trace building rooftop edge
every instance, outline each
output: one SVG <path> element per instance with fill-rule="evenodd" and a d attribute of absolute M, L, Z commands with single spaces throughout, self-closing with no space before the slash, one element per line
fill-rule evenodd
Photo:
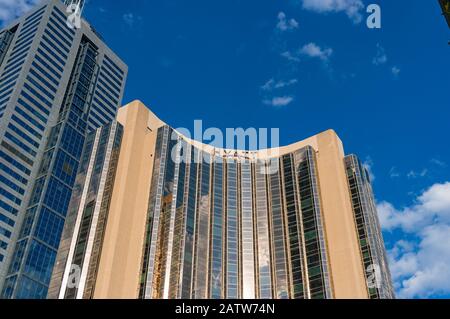
<path fill-rule="evenodd" d="M 20 16 L 10 21 L 6 24 L 0 27 L 0 32 L 11 29 L 22 21 L 26 17 L 38 11 L 44 7 L 50 4 L 54 4 L 62 9 L 66 5 L 60 0 L 45 0 L 35 5 Z M 93 25 L 89 22 L 81 15 L 81 22 L 87 30 L 91 31 L 93 35 L 97 37 L 99 41 L 103 43 L 104 47 L 108 49 L 115 57 L 121 65 L 121 67 L 126 68 L 126 74 L 128 74 L 129 69 L 127 63 L 120 57 L 118 55 L 106 42 L 102 35 L 95 29 Z"/>
<path fill-rule="evenodd" d="M 334 129 L 329 129 L 305 139 L 288 145 L 271 148 L 252 151 L 233 149 L 221 148 L 206 144 L 188 137 L 174 129 L 185 141 L 203 151 L 210 153 L 210 155 L 221 156 L 232 156 L 233 154 L 239 157 L 243 157 L 248 156 L 259 159 L 267 159 L 282 156 L 293 152 L 310 145 L 314 150 L 318 151 L 319 147 L 319 140 L 326 138 L 329 140 L 335 140 L 340 147 L 342 147 L 342 142 Z M 133 107 L 144 108 L 148 112 L 149 122 L 149 128 L 156 131 L 159 127 L 166 126 L 172 127 L 164 121 L 159 118 L 153 111 L 140 100 L 136 99 L 125 105 L 119 109 L 119 114 L 127 111 L 128 108 Z"/>

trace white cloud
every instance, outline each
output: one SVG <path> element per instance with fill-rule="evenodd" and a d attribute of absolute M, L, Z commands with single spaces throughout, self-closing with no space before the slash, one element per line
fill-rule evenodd
<path fill-rule="evenodd" d="M 279 81 L 279 82 L 275 84 L 275 89 L 278 89 L 286 87 L 297 84 L 298 82 L 298 80 L 296 79 L 290 79 L 292 80 L 284 81 Z"/>
<path fill-rule="evenodd" d="M 313 42 L 311 42 L 294 51 L 285 51 L 280 55 L 291 62 L 298 63 L 302 60 L 301 57 L 306 57 L 320 60 L 327 66 L 330 59 L 333 53 L 333 49 L 329 48 L 323 48 Z"/>
<path fill-rule="evenodd" d="M 388 59 L 384 48 L 379 44 L 377 44 L 377 52 L 375 57 L 373 58 L 372 63 L 375 65 L 381 65 L 386 63 Z"/>
<path fill-rule="evenodd" d="M 388 57 L 384 48 L 381 44 L 378 43 L 376 47 L 377 47 L 377 51 L 375 56 L 372 60 L 372 64 L 379 66 L 387 64 L 388 60 Z M 394 65 L 390 67 L 390 70 L 393 76 L 396 78 L 399 76 L 401 71 L 400 68 Z"/>
<path fill-rule="evenodd" d="M 295 54 L 289 51 L 284 51 L 286 52 L 281 53 L 281 56 L 287 59 L 288 61 L 293 62 L 300 62 L 300 59 L 297 54 Z"/>
<path fill-rule="evenodd" d="M 281 96 L 279 97 L 274 97 L 270 99 L 265 99 L 263 102 L 264 104 L 269 105 L 275 107 L 281 107 L 286 106 L 293 102 L 294 98 L 291 96 Z"/>
<path fill-rule="evenodd" d="M 423 222 L 423 216 L 414 209 L 409 208 L 405 208 L 401 211 L 398 210 L 390 203 L 383 201 L 377 205 L 377 209 L 382 226 L 385 231 L 392 231 L 395 229 L 399 228 L 403 231 L 409 232 L 413 232 L 417 230 L 416 227 Z"/>
<path fill-rule="evenodd" d="M 389 176 L 392 178 L 395 178 L 400 177 L 400 173 L 398 172 L 396 167 L 392 167 L 389 172 Z"/>
<path fill-rule="evenodd" d="M 362 20 L 362 14 L 361 12 L 364 8 L 364 3 L 360 0 L 301 0 L 303 4 L 303 8 L 307 10 L 313 11 L 319 13 L 332 13 L 343 12 L 355 23 L 360 23 Z"/>
<path fill-rule="evenodd" d="M 423 169 L 422 171 L 418 172 L 411 170 L 407 175 L 408 178 L 411 179 L 415 179 L 420 177 L 424 177 L 428 175 L 428 169 Z"/>
<path fill-rule="evenodd" d="M 135 21 L 135 17 L 133 13 L 126 13 L 123 15 L 123 19 L 126 24 L 131 27 L 132 26 L 133 26 Z"/>
<path fill-rule="evenodd" d="M 276 81 L 272 78 L 264 84 L 261 88 L 264 91 L 272 91 L 276 89 L 280 89 L 288 87 L 294 85 L 298 83 L 298 80 L 296 79 L 291 79 L 286 81 L 282 80 Z"/>
<path fill-rule="evenodd" d="M 440 184 L 435 184 L 418 196 L 411 206 L 398 209 L 388 202 L 383 202 L 378 205 L 378 211 L 383 229 L 387 231 L 401 231 L 408 240 L 402 240 L 396 243 L 389 253 L 391 262 L 391 270 L 396 286 L 399 298 L 424 298 L 442 295 L 450 294 L 450 245 L 450 182 Z"/>
<path fill-rule="evenodd" d="M 392 167 L 389 172 L 389 176 L 392 178 L 396 178 L 399 177 L 404 176 L 409 179 L 415 179 L 427 177 L 431 176 L 431 175 L 437 171 L 447 167 L 447 165 L 445 162 L 435 158 L 433 158 L 429 161 L 432 165 L 428 168 L 425 168 L 421 170 L 411 170 L 405 174 L 402 173 L 402 174 L 398 171 L 397 167 Z"/>
<path fill-rule="evenodd" d="M 4 26 L 15 19 L 21 16 L 33 8 L 33 7 L 42 2 L 42 0 L 0 0 L 0 26 Z"/>
<path fill-rule="evenodd" d="M 138 24 L 142 23 L 142 17 L 133 13 L 129 12 L 122 15 L 123 20 L 127 26 L 131 28 Z"/>
<path fill-rule="evenodd" d="M 447 167 L 447 164 L 445 162 L 435 158 L 433 158 L 432 160 L 431 158 L 431 163 L 436 165 L 440 167 Z"/>
<path fill-rule="evenodd" d="M 265 95 L 266 95 L 263 100 L 263 104 L 275 107 L 281 107 L 286 106 L 293 102 L 294 96 L 290 95 L 278 96 L 280 95 L 275 96 L 275 94 L 279 94 L 277 90 L 283 89 L 287 89 L 289 87 L 298 83 L 298 79 L 282 80 L 276 80 L 272 78 L 264 84 L 261 88 Z"/>
<path fill-rule="evenodd" d="M 396 229 L 400 229 L 405 232 L 414 233 L 426 226 L 434 222 L 439 222 L 450 223 L 450 182 L 442 184 L 435 184 L 418 197 L 415 203 L 411 206 L 398 210 L 391 204 L 386 202 L 382 202 L 378 205 L 381 224 L 385 230 L 390 231 Z"/>
<path fill-rule="evenodd" d="M 269 91 L 273 90 L 276 82 L 273 78 L 271 79 L 264 84 L 261 88 L 263 91 Z"/>
<path fill-rule="evenodd" d="M 287 19 L 286 15 L 283 11 L 278 14 L 278 18 L 277 29 L 281 31 L 290 31 L 298 28 L 299 24 L 298 23 L 295 19 L 291 18 L 292 19 Z"/>
<path fill-rule="evenodd" d="M 391 68 L 391 71 L 392 73 L 395 77 L 399 76 L 399 75 L 401 71 L 397 66 L 395 66 Z"/>
<path fill-rule="evenodd" d="M 420 233 L 421 238 L 419 243 L 411 252 L 395 246 L 395 254 L 390 253 L 391 265 L 392 278 L 397 282 L 398 298 L 426 298 L 439 295 L 444 295 L 450 293 L 450 262 L 450 249 L 448 244 L 450 241 L 450 225 L 433 225 L 423 229 Z"/>
<path fill-rule="evenodd" d="M 325 62 L 327 62 L 333 53 L 333 50 L 330 48 L 322 48 L 316 44 L 314 43 L 309 43 L 302 47 L 299 52 L 302 54 L 312 58 L 318 58 Z"/>
<path fill-rule="evenodd" d="M 445 222 L 450 222 L 450 182 L 443 184 L 437 184 L 432 187 L 421 196 L 419 198 L 423 208 L 428 212 L 433 212 L 439 216 L 445 217 Z"/>

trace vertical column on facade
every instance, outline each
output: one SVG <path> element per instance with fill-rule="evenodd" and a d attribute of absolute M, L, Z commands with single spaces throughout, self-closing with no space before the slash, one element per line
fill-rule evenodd
<path fill-rule="evenodd" d="M 86 279 L 88 271 L 88 266 L 91 259 L 91 255 L 101 206 L 101 201 L 104 191 L 103 187 L 107 177 L 107 170 L 103 170 L 103 164 L 108 165 L 110 159 L 109 155 L 112 149 L 112 145 L 107 143 L 108 136 L 110 127 L 99 130 L 100 138 L 95 146 L 98 155 L 95 155 L 95 161 L 93 175 L 89 184 L 87 196 L 84 202 L 81 203 L 83 211 L 80 228 L 75 244 L 73 252 L 74 254 L 73 259 L 69 266 L 74 265 L 80 267 L 81 271 L 79 283 L 77 288 L 67 291 L 66 298 L 75 298 L 79 299 L 83 298 Z M 107 162 L 103 163 L 106 156 Z M 105 155 L 105 147 L 108 148 Z M 65 276 L 69 276 L 68 272 Z"/>
<path fill-rule="evenodd" d="M 238 179 L 237 181 L 238 167 L 237 162 L 233 160 L 228 160 L 226 165 L 227 169 L 226 178 L 226 242 L 226 273 L 225 277 L 226 291 L 226 298 L 231 299 L 235 299 L 239 298 L 239 253 L 238 249 L 239 241 L 239 233 L 238 228 L 239 228 L 238 205 Z"/>
<path fill-rule="evenodd" d="M 53 269 L 52 278 L 47 298 L 52 299 L 64 298 L 65 290 L 67 283 L 63 283 L 65 271 L 69 263 L 69 253 L 73 240 L 74 240 L 72 234 L 77 232 L 74 229 L 80 217 L 79 212 L 80 208 L 79 204 L 86 195 L 95 156 L 93 158 L 94 146 L 98 132 L 98 130 L 88 135 L 84 147 L 76 180 L 75 185 L 66 219 L 54 270 Z"/>
<path fill-rule="evenodd" d="M 377 252 L 377 261 L 380 268 L 381 276 L 380 294 L 380 298 L 385 299 L 395 299 L 395 293 L 394 288 L 392 284 L 392 280 L 391 273 L 389 268 L 388 259 L 385 248 L 386 247 L 384 241 L 381 227 L 375 202 L 374 195 L 369 175 L 365 169 L 365 178 L 364 182 L 367 199 L 369 206 L 369 224 L 371 225 L 372 239 L 374 245 Z"/>
<path fill-rule="evenodd" d="M 210 214 L 211 210 L 210 206 L 211 200 L 211 157 L 207 152 L 202 152 L 201 161 L 202 159 L 199 179 L 200 183 L 200 188 L 198 193 L 197 218 L 195 245 L 194 281 L 193 298 L 196 299 L 207 299 L 208 297 L 209 264 L 210 224 Z"/>
<path fill-rule="evenodd" d="M 142 285 L 140 293 L 141 297 L 148 299 L 155 297 L 155 291 L 157 287 L 154 286 L 158 275 L 155 271 L 155 258 L 158 244 L 160 240 L 158 232 L 160 225 L 161 200 L 163 192 L 163 188 L 168 144 L 169 128 L 166 125 L 158 130 L 158 132 L 152 186 L 150 196 L 146 240 L 146 244 L 144 249 L 143 274 L 142 280 L 146 283 Z"/>
<path fill-rule="evenodd" d="M 324 225 L 322 209 L 320 193 L 320 185 L 319 181 L 316 154 L 315 150 L 309 145 L 307 155 L 308 153 L 308 161 L 310 164 L 310 172 L 312 189 L 313 193 L 314 203 L 314 210 L 316 215 L 318 235 L 320 247 L 321 261 L 322 259 L 321 265 L 323 277 L 324 287 L 324 295 L 326 299 L 332 299 L 333 295 L 331 279 L 331 269 L 329 265 L 328 249 L 327 246 Z"/>
<path fill-rule="evenodd" d="M 268 188 L 266 163 L 262 161 L 258 161 L 254 166 L 255 174 L 254 173 L 255 187 L 255 207 L 256 223 L 257 269 L 258 292 L 257 297 L 261 299 L 269 299 L 273 298 L 272 290 L 273 290 L 272 280 L 271 249 L 271 245 L 269 227 L 270 222 L 269 218 L 268 201 Z"/>
<path fill-rule="evenodd" d="M 254 241 L 254 229 L 253 203 L 252 180 L 252 166 L 250 162 L 245 161 L 241 163 L 240 183 L 241 203 L 241 235 L 242 267 L 242 298 L 247 299 L 253 299 L 256 297 L 255 292 L 255 264 Z"/>
<path fill-rule="evenodd" d="M 179 189 L 178 181 L 180 176 L 181 156 L 181 150 L 182 144 L 181 139 L 175 131 L 171 131 L 171 142 L 176 141 L 176 146 L 170 143 L 172 147 L 169 147 L 170 157 L 169 162 L 174 162 L 174 172 L 173 179 L 169 179 L 169 184 L 164 186 L 168 193 L 165 197 L 167 201 L 167 207 L 163 210 L 166 215 L 164 219 L 168 225 L 165 228 L 167 240 L 167 245 L 164 246 L 163 251 L 165 257 L 162 262 L 164 268 L 162 276 L 163 279 L 161 285 L 161 297 L 165 299 L 169 299 L 170 285 L 170 279 L 172 266 L 173 256 L 172 257 L 174 242 L 175 232 L 174 232 L 176 220 L 176 212 L 178 191 L 183 192 L 185 189 Z"/>
<path fill-rule="evenodd" d="M 101 205 L 100 209 L 91 253 L 91 257 L 86 278 L 83 299 L 92 299 L 95 291 L 95 286 L 98 270 L 100 260 L 100 256 L 103 244 L 109 212 L 116 173 L 123 133 L 123 127 L 115 121 L 112 132 L 115 132 L 110 137 L 111 148 L 107 155 L 110 160 L 108 164 L 107 175 L 105 182 L 102 187 L 103 191 L 103 196 L 101 199 Z"/>
<path fill-rule="evenodd" d="M 182 244 L 184 243 L 183 236 L 181 236 L 184 226 L 185 217 L 184 213 L 187 204 L 186 201 L 188 190 L 189 169 L 190 149 L 185 140 L 180 140 L 179 160 L 180 160 L 178 172 L 176 201 L 175 208 L 174 237 L 172 247 L 169 286 L 168 297 L 172 299 L 179 298 L 181 278 L 180 277 L 181 269 L 182 263 L 181 265 Z"/>
<path fill-rule="evenodd" d="M 139 291 L 139 298 L 149 298 L 149 295 L 146 295 L 147 289 L 147 283 L 150 279 L 148 275 L 149 257 L 151 245 L 152 225 L 153 217 L 153 213 L 155 208 L 156 202 L 156 197 L 158 188 L 157 186 L 160 179 L 161 169 L 162 161 L 161 163 L 162 153 L 162 149 L 164 137 L 164 127 L 158 129 L 155 148 L 154 166 L 153 167 L 151 186 L 149 197 L 148 214 L 143 251 L 142 263 L 141 270 L 141 275 Z M 149 294 L 151 294 L 151 290 L 150 288 Z"/>
<path fill-rule="evenodd" d="M 103 129 L 99 146 L 100 154 L 103 156 L 98 156 L 97 158 L 95 167 L 100 173 L 90 186 L 92 190 L 97 188 L 97 194 L 92 194 L 90 200 L 95 200 L 95 205 L 93 206 L 93 210 L 89 228 L 85 241 L 84 253 L 81 276 L 77 295 L 77 299 L 83 299 L 87 277 L 89 270 L 89 265 L 93 258 L 96 258 L 92 254 L 94 247 L 94 242 L 96 234 L 100 215 L 100 211 L 102 207 L 102 199 L 105 192 L 105 186 L 108 176 L 108 168 L 110 164 L 113 147 L 113 142 L 110 136 L 110 131 L 115 132 L 117 128 L 117 123 L 113 123 L 110 127 L 106 127 Z M 77 253 L 81 251 L 76 248 Z"/>
<path fill-rule="evenodd" d="M 281 184 L 279 159 L 277 158 L 272 160 L 269 176 L 270 209 L 271 215 L 271 227 L 272 253 L 274 284 L 274 298 L 279 299 L 289 299 L 289 286 L 287 260 L 287 254 L 285 226 Z M 278 168 L 274 171 L 274 167 Z M 277 164 L 275 165 L 273 161 Z"/>
<path fill-rule="evenodd" d="M 80 187 L 81 193 L 77 190 L 73 195 L 70 207 L 77 207 L 74 211 L 69 211 L 67 221 L 71 224 L 66 224 L 66 227 L 72 224 L 73 228 L 73 234 L 79 234 L 83 224 L 89 224 L 90 220 L 89 221 L 90 214 L 83 213 L 86 209 L 87 198 L 95 162 L 101 130 L 99 129 L 87 139 L 78 177 L 77 178 L 77 183 Z M 58 297 L 60 299 L 74 299 L 77 293 L 78 287 L 68 288 L 69 275 L 72 271 L 73 266 L 81 268 L 80 261 L 75 259 L 83 256 L 80 254 L 74 255 L 75 249 L 79 240 L 78 236 L 68 236 L 70 237 L 65 237 L 61 243 L 61 247 L 66 250 L 63 252 L 66 253 L 67 259 L 62 276 L 61 288 Z M 76 201 L 78 202 L 76 205 L 72 204 Z"/>
<path fill-rule="evenodd" d="M 189 181 L 187 199 L 187 203 L 185 213 L 185 219 L 184 228 L 181 233 L 184 237 L 181 261 L 182 265 L 181 276 L 181 287 L 180 297 L 183 299 L 188 299 L 192 298 L 193 280 L 194 245 L 194 240 L 196 221 L 197 198 L 198 184 L 198 177 L 200 152 L 195 147 L 191 147 L 191 157 L 189 167 Z"/>
<path fill-rule="evenodd" d="M 315 158 L 315 152 L 310 146 L 298 151 L 294 154 L 295 168 L 297 179 L 297 186 L 299 190 L 303 229 L 304 233 L 305 256 L 306 266 L 305 268 L 308 280 L 309 292 L 309 298 L 316 299 L 328 299 L 332 298 L 332 294 L 325 237 L 321 209 L 319 188 Z"/>
<path fill-rule="evenodd" d="M 361 172 L 358 168 L 357 158 L 352 157 L 347 157 L 346 160 L 347 176 L 348 178 L 354 216 L 357 229 L 359 244 L 363 261 L 366 279 L 366 284 L 368 289 L 369 297 L 372 299 L 379 299 L 379 291 L 375 288 L 370 288 L 368 283 L 370 274 L 366 270 L 373 264 L 373 251 L 371 251 L 371 246 L 367 226 L 368 226 L 367 221 L 368 218 L 367 213 L 367 203 L 364 198 L 362 186 Z"/>
<path fill-rule="evenodd" d="M 211 234 L 210 253 L 210 264 L 209 297 L 215 299 L 220 299 L 224 297 L 224 243 L 224 236 L 225 232 L 224 223 L 224 162 L 222 158 L 218 157 L 214 157 L 213 168 L 212 187 L 212 203 L 211 226 L 210 230 Z"/>
<path fill-rule="evenodd" d="M 295 175 L 292 154 L 289 154 L 282 157 L 282 175 L 283 185 L 284 205 L 287 237 L 290 266 L 290 285 L 292 298 L 297 299 L 305 299 L 307 287 L 305 287 L 304 264 L 303 239 L 303 230 L 295 177 Z"/>
<path fill-rule="evenodd" d="M 390 298 L 394 297 L 393 290 L 391 283 L 390 273 L 384 248 L 383 240 L 375 205 L 373 198 L 373 193 L 370 180 L 367 173 L 356 156 L 350 155 L 345 158 L 348 179 L 355 221 L 359 238 L 359 244 L 363 260 L 368 291 L 370 299 Z M 377 278 L 372 278 L 374 273 Z"/>
<path fill-rule="evenodd" d="M 168 136 L 167 151 L 165 160 L 166 164 L 160 210 L 160 218 L 158 232 L 158 239 L 154 265 L 154 274 L 155 274 L 153 283 L 154 289 L 154 293 L 153 298 L 158 298 L 160 299 L 164 297 L 164 290 L 166 279 L 169 275 L 166 271 L 166 266 L 168 262 L 168 248 L 170 236 L 171 208 L 173 199 L 175 167 L 175 159 L 171 158 L 175 154 L 177 142 L 177 138 L 174 139 L 173 129 L 169 129 Z"/>

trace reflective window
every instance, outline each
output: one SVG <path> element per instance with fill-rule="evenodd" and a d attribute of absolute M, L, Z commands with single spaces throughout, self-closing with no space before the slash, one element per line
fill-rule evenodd
<path fill-rule="evenodd" d="M 238 205 L 237 172 L 237 163 L 233 161 L 228 161 L 226 166 L 227 170 L 227 202 L 226 219 L 227 223 L 226 232 L 227 236 L 226 249 L 226 298 L 231 299 L 239 298 L 239 276 L 238 272 L 239 260 L 238 243 L 239 245 L 238 222 Z"/>
<path fill-rule="evenodd" d="M 275 297 L 278 299 L 285 299 L 289 298 L 287 264 L 285 234 L 284 215 L 283 206 L 282 208 L 280 171 L 278 170 L 277 172 L 270 175 L 270 196 L 272 221 L 271 219 L 272 227 L 272 241 L 273 251 L 272 251 L 274 263 L 274 281 Z M 278 159 L 272 161 L 278 162 Z"/>
<path fill-rule="evenodd" d="M 224 269 L 223 260 L 223 234 L 224 230 L 223 201 L 223 184 L 224 180 L 223 176 L 224 172 L 224 166 L 221 158 L 215 158 L 213 166 L 214 175 L 213 176 L 213 189 L 212 193 L 213 199 L 211 237 L 212 242 L 211 253 L 211 271 L 210 284 L 211 298 L 216 299 L 224 298 L 223 291 L 223 267 Z"/>
<path fill-rule="evenodd" d="M 194 275 L 195 285 L 192 298 L 196 299 L 206 299 L 208 290 L 207 284 L 208 280 L 208 265 L 209 247 L 210 213 L 210 171 L 211 167 L 210 162 L 211 160 L 208 154 L 204 153 L 202 157 L 203 161 L 201 167 L 199 181 L 200 179 L 199 201 L 197 207 L 197 228 L 195 245 L 196 249 L 196 253 Z"/>
<path fill-rule="evenodd" d="M 271 264 L 271 255 L 269 235 L 268 205 L 266 176 L 266 166 L 265 162 L 259 162 L 255 166 L 255 184 L 257 223 L 257 242 L 259 283 L 259 298 L 264 299 L 272 299 L 272 287 Z"/>
<path fill-rule="evenodd" d="M 181 298 L 191 298 L 191 289 L 194 247 L 194 232 L 196 220 L 196 214 L 197 184 L 198 162 L 199 151 L 193 147 L 191 149 L 191 159 L 189 163 L 189 182 L 186 217 L 186 223 L 184 245 L 183 275 L 182 282 L 182 287 Z"/>
<path fill-rule="evenodd" d="M 242 212 L 241 226 L 242 232 L 241 236 L 242 262 L 242 298 L 247 299 L 255 299 L 255 275 L 254 268 L 255 270 L 254 259 L 254 242 L 253 238 L 254 234 L 253 219 L 253 208 L 252 177 L 252 168 L 250 163 L 243 162 L 241 165 L 241 208 Z"/>

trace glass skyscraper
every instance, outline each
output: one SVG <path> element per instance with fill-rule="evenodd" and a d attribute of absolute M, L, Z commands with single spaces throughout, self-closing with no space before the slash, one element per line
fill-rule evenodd
<path fill-rule="evenodd" d="M 61 285 L 70 285 L 69 273 L 80 272 L 80 281 L 77 288 L 62 292 L 66 298 L 90 298 L 92 294 L 100 252 L 104 235 L 103 231 L 106 220 L 114 182 L 123 131 L 122 126 L 116 121 L 93 132 L 87 137 L 74 190 L 66 219 L 65 228 L 61 241 L 58 258 L 53 276 L 62 280 L 52 283 L 49 294 L 60 293 L 53 290 Z M 72 265 L 78 265 L 79 268 L 73 268 Z M 61 271 L 66 274 L 63 279 Z M 75 232 L 78 236 L 71 236 Z"/>
<path fill-rule="evenodd" d="M 117 129 L 122 127 L 120 141 L 117 132 L 108 127 L 96 133 L 94 146 L 86 146 L 78 185 L 69 209 L 71 223 L 66 224 L 48 298 L 172 298 L 203 299 L 207 298 L 252 299 L 394 298 L 385 250 L 368 174 L 355 155 L 346 156 L 341 142 L 334 131 L 327 131 L 295 144 L 277 149 L 252 152 L 220 149 L 191 140 L 161 121 L 140 102 L 133 102 L 119 110 Z M 98 164 L 92 150 L 103 146 L 102 154 L 120 143 L 120 147 L 101 156 Z M 103 182 L 94 186 L 85 181 L 99 179 L 101 174 Z M 102 173 L 87 168 L 88 164 L 103 168 Z"/>
<path fill-rule="evenodd" d="M 106 45 L 94 29 L 85 21 L 81 20 L 81 28 L 72 29 L 67 24 L 69 14 L 63 1 L 54 0 L 45 2 L 0 32 L 0 298 L 45 298 L 50 280 L 86 136 L 114 120 L 122 99 L 128 68 Z"/>

